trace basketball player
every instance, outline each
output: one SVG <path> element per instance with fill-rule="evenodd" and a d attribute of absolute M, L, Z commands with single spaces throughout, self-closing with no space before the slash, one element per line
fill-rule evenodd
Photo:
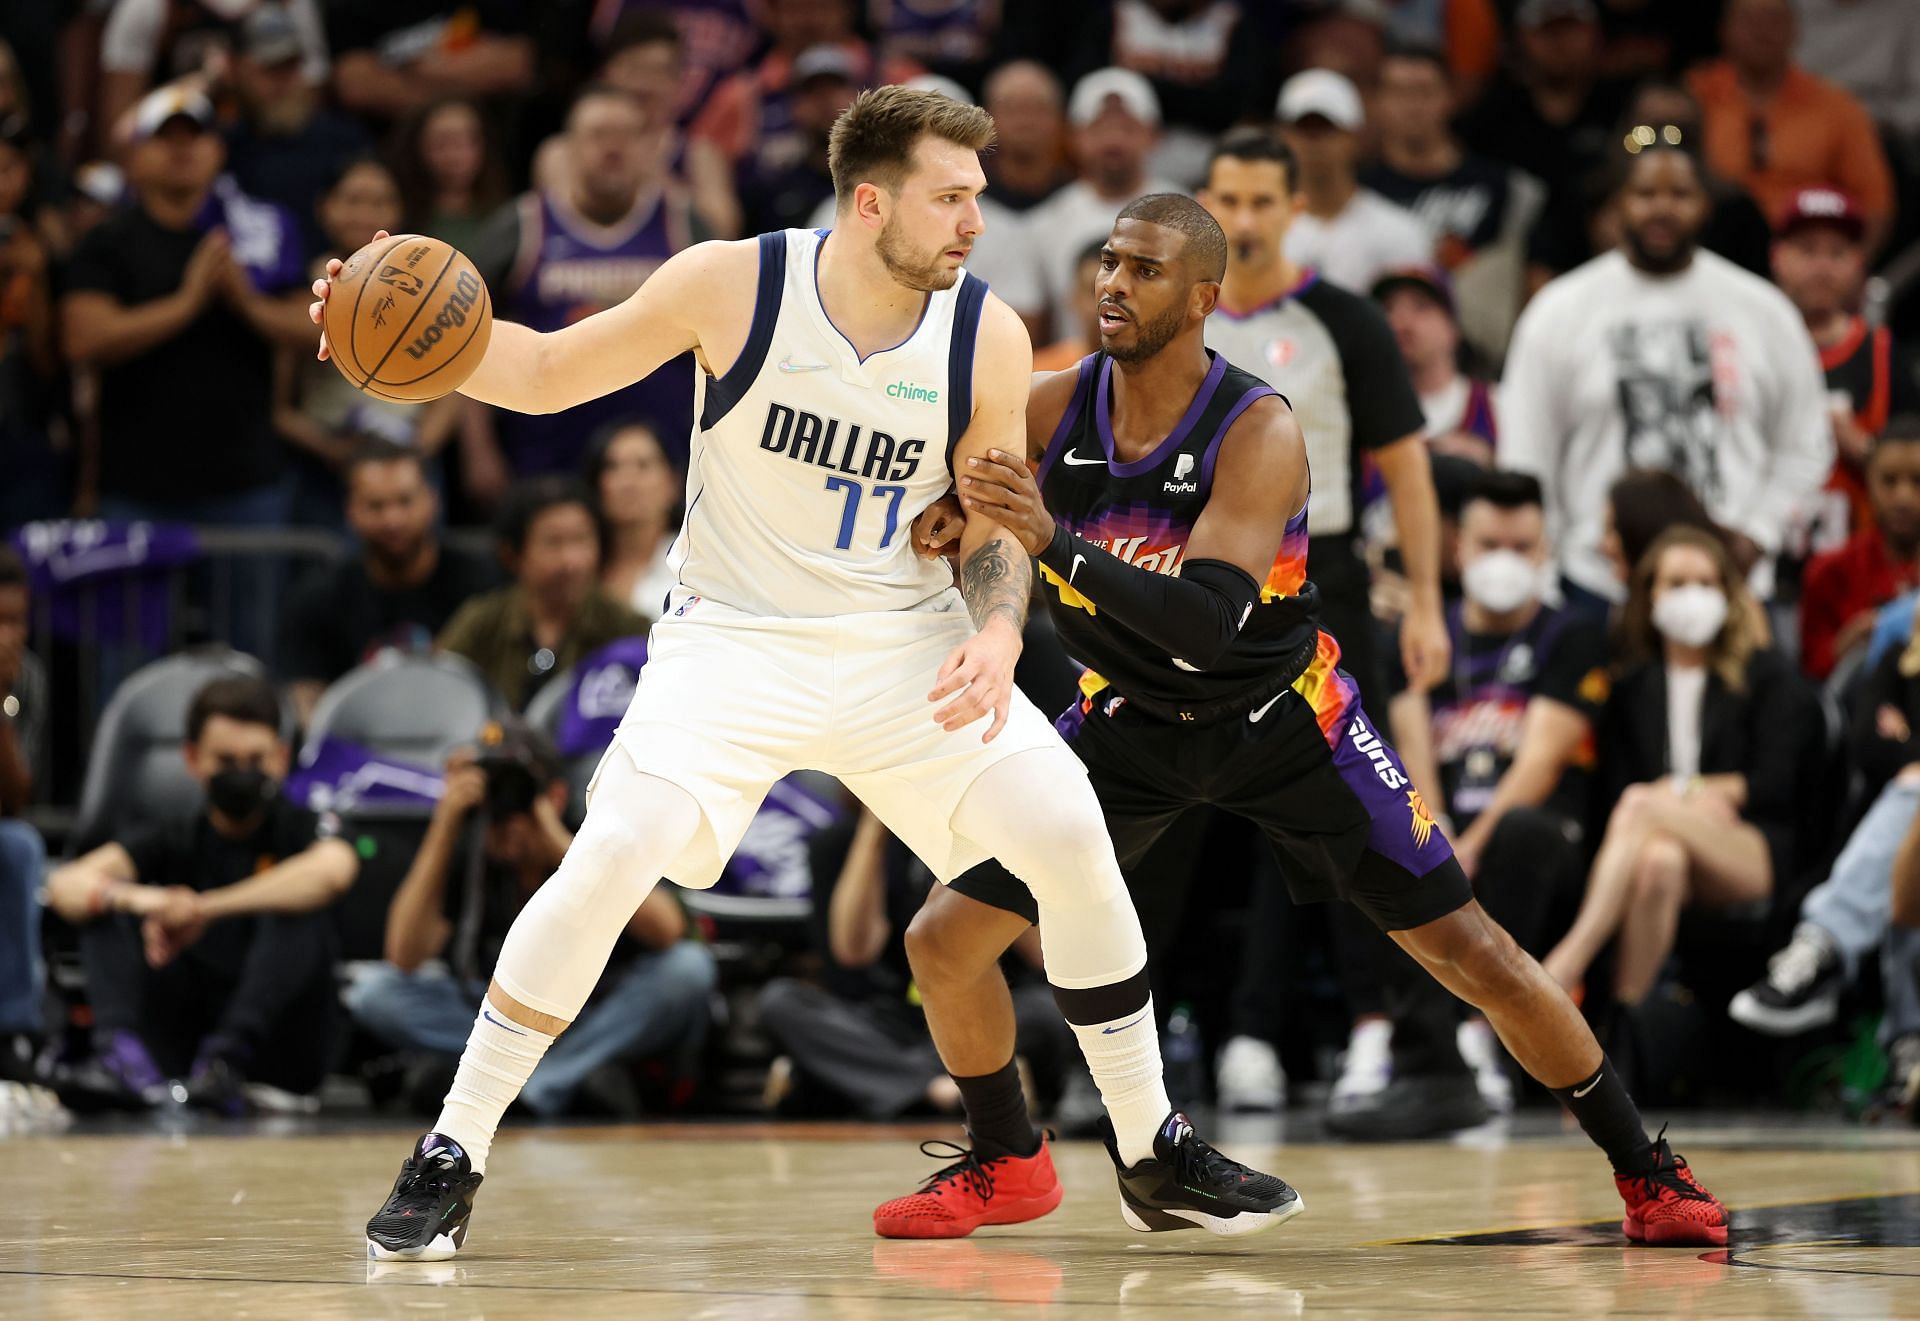
<path fill-rule="evenodd" d="M 1397 757 L 1363 710 L 1334 638 L 1316 626 L 1317 590 L 1305 577 L 1309 481 L 1305 445 L 1286 399 L 1203 345 L 1226 265 L 1226 236 L 1204 207 L 1185 195 L 1153 194 L 1128 205 L 1114 224 L 1097 279 L 1101 348 L 1071 370 L 1036 379 L 1028 404 L 1026 449 L 962 456 L 957 489 L 970 533 L 984 515 L 1018 536 L 1057 599 L 1056 621 L 1065 649 L 1097 669 L 1059 725 L 1090 773 L 1123 867 L 1131 870 L 1182 810 L 1212 803 L 1262 827 L 1298 900 L 1347 898 L 1453 992 L 1483 1012 L 1516 1058 L 1560 1097 L 1613 1162 L 1629 1239 L 1658 1243 L 1725 1244 L 1727 1215 L 1664 1141 L 1650 1141 L 1623 1086 L 1569 997 L 1475 903 L 1469 882 Z M 1030 900 L 996 868 L 979 867 L 932 894 L 908 930 L 909 953 L 935 1042 L 956 1080 L 1009 1079 L 998 1091 L 963 1088 L 974 1151 L 915 1194 L 878 1207 L 875 1228 L 885 1237 L 963 1236 L 977 1223 L 1004 1223 L 1002 1185 L 1038 1215 L 1058 1203 L 1052 1164 L 1012 1078 L 1012 1006 L 995 961 L 1037 916 Z"/>
<path fill-rule="evenodd" d="M 501 408 L 545 414 L 627 385 L 683 351 L 700 362 L 686 520 L 671 554 L 678 576 L 631 706 L 588 791 L 588 815 L 562 865 L 515 919 L 438 1123 L 415 1146 L 366 1236 L 374 1258 L 447 1259 L 460 1247 L 498 1121 L 554 1038 L 578 1013 L 625 922 L 663 874 L 691 887 L 711 886 L 771 783 L 802 766 L 836 775 L 945 880 L 995 854 L 1033 887 L 1054 994 L 1081 1043 L 1116 1130 L 1126 1217 L 1192 1215 L 1234 1234 L 1280 1222 L 1300 1206 L 1291 1187 L 1220 1156 L 1170 1109 L 1163 1084 L 1140 930 L 1088 782 L 1050 725 L 1011 685 L 1030 576 L 1017 540 L 986 517 L 968 519 L 960 540 L 961 585 L 911 547 L 912 520 L 951 486 L 953 464 L 1020 446 L 1031 351 L 1019 318 L 961 269 L 980 224 L 981 151 L 993 138 L 990 116 L 937 95 L 888 86 L 862 95 L 834 126 L 830 158 L 840 202 L 835 229 L 697 246 L 667 261 L 628 302 L 547 335 L 502 322 L 464 393 Z"/>

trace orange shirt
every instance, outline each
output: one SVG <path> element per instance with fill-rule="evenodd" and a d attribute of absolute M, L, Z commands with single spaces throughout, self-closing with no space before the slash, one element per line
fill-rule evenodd
<path fill-rule="evenodd" d="M 1814 186 L 1836 187 L 1850 195 L 1870 221 L 1885 221 L 1893 210 L 1893 184 L 1877 131 L 1865 108 L 1846 90 L 1793 66 L 1770 104 L 1758 111 L 1750 104 L 1729 62 L 1719 59 L 1695 69 L 1688 81 L 1704 112 L 1705 158 L 1714 172 L 1744 185 L 1754 195 L 1770 221 L 1775 221 L 1798 189 Z"/>
<path fill-rule="evenodd" d="M 1034 372 L 1052 372 L 1066 370 L 1074 367 L 1093 349 L 1077 335 L 1034 350 L 1033 367 Z"/>

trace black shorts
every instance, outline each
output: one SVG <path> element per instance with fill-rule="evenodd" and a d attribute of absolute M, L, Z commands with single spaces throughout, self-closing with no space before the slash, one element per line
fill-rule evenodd
<path fill-rule="evenodd" d="M 1088 769 L 1123 871 L 1129 874 L 1179 815 L 1189 808 L 1208 804 L 1245 818 L 1265 832 L 1296 903 L 1346 898 L 1385 931 L 1414 928 L 1457 910 L 1472 898 L 1472 886 L 1394 752 L 1364 712 L 1351 680 L 1337 668 L 1338 648 L 1324 634 L 1320 654 L 1299 681 L 1261 708 L 1199 725 L 1158 720 L 1104 690 L 1073 706 L 1056 724 Z M 952 889 L 1035 922 L 1038 911 L 1027 888 L 991 861 L 952 880 Z"/>

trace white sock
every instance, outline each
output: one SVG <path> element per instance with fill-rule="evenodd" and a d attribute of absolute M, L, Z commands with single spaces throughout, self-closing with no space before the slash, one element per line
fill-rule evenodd
<path fill-rule="evenodd" d="M 502 1117 L 556 1038 L 511 1021 L 484 999 L 434 1131 L 455 1140 L 466 1152 L 475 1173 L 484 1173 L 488 1151 Z"/>
<path fill-rule="evenodd" d="M 1112 1122 L 1121 1159 L 1130 1166 L 1153 1155 L 1154 1137 L 1172 1109 L 1165 1087 L 1156 1021 L 1150 997 L 1142 1009 L 1128 1018 L 1105 1024 L 1071 1024 Z"/>

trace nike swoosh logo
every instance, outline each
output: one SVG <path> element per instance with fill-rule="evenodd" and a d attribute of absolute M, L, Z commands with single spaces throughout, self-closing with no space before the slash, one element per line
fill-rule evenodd
<path fill-rule="evenodd" d="M 1071 585 L 1078 570 L 1085 563 L 1085 556 L 1076 554 L 1073 559 L 1067 581 Z"/>
<path fill-rule="evenodd" d="M 1582 1098 L 1596 1088 L 1600 1081 L 1600 1077 L 1596 1076 L 1586 1087 L 1573 1090 L 1572 1096 L 1576 1098 Z"/>
<path fill-rule="evenodd" d="M 1249 714 L 1249 723 L 1258 723 L 1270 709 L 1284 696 L 1287 690 L 1283 690 L 1268 702 Z"/>
<path fill-rule="evenodd" d="M 1125 1031 L 1139 1024 L 1146 1017 L 1149 1010 L 1130 1022 L 1119 1027 L 1110 1027 L 1101 1029 L 1104 1035 L 1110 1035 Z"/>
<path fill-rule="evenodd" d="M 489 1008 L 483 1008 L 482 1016 L 488 1021 L 518 1035 L 527 1035 L 526 1031 L 514 1027 L 510 1024 L 493 1016 Z"/>
<path fill-rule="evenodd" d="M 813 362 L 795 362 L 790 356 L 786 356 L 778 364 L 778 368 L 781 372 L 790 374 L 822 370 L 828 369 L 829 364 Z"/>
<path fill-rule="evenodd" d="M 1061 460 L 1069 466 L 1087 466 L 1097 464 L 1105 464 L 1108 460 L 1103 456 L 1088 458 L 1079 457 L 1071 453 L 1064 453 Z"/>

